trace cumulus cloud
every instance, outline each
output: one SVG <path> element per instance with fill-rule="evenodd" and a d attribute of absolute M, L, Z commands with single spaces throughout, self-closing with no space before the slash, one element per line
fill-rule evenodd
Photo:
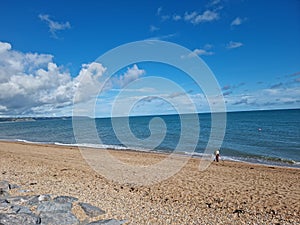
<path fill-rule="evenodd" d="M 8 114 L 14 115 L 31 113 L 35 109 L 42 110 L 38 106 L 44 106 L 44 109 L 49 108 L 57 108 L 63 106 L 70 105 L 73 97 L 71 93 L 72 85 L 72 80 L 70 74 L 59 67 L 52 61 L 53 56 L 45 54 L 29 53 L 24 53 L 12 50 L 10 47 L 0 53 L 0 103 L 1 101 L 0 114 L 4 112 Z M 0 46 L 8 46 L 11 44 L 0 42 Z"/>
<path fill-rule="evenodd" d="M 0 53 L 5 52 L 11 49 L 11 45 L 8 43 L 0 42 Z"/>
<path fill-rule="evenodd" d="M 50 34 L 51 32 L 52 37 L 57 38 L 57 32 L 60 31 L 64 30 L 69 29 L 71 28 L 71 24 L 67 21 L 68 22 L 60 22 L 52 20 L 49 15 L 45 14 L 40 14 L 38 17 L 41 19 L 39 20 L 46 22 L 49 28 Z"/>
<path fill-rule="evenodd" d="M 175 14 L 175 16 L 174 14 L 172 18 L 174 21 L 178 21 L 182 19 L 183 18 L 179 15 Z"/>
<path fill-rule="evenodd" d="M 0 42 L 0 115 L 6 115 L 10 116 L 15 115 L 50 115 L 56 112 L 61 112 L 62 108 L 70 107 L 74 104 L 85 103 L 96 98 L 100 90 L 107 90 L 112 88 L 113 83 L 104 83 L 103 78 L 106 69 L 102 64 L 95 62 L 87 64 L 83 64 L 81 69 L 77 76 L 73 77 L 64 67 L 58 66 L 53 60 L 53 56 L 48 54 L 30 53 L 25 53 L 13 50 L 10 43 Z M 122 75 L 114 80 L 121 87 L 125 86 L 145 73 L 146 72 L 135 65 L 129 69 Z"/>
<path fill-rule="evenodd" d="M 241 25 L 245 20 L 246 22 L 246 18 L 244 18 L 236 17 L 231 23 L 230 25 L 233 27 L 233 26 L 237 26 Z"/>
<path fill-rule="evenodd" d="M 237 101 L 233 103 L 232 104 L 232 105 L 236 105 L 247 104 L 248 103 L 248 99 L 246 98 L 242 98 L 242 99 Z"/>
<path fill-rule="evenodd" d="M 101 89 L 101 88 L 105 88 L 103 83 L 102 84 L 101 78 L 106 70 L 100 63 L 98 63 L 92 62 L 94 63 L 87 64 L 83 64 L 78 76 L 74 79 L 74 85 L 76 88 L 75 103 L 86 101 L 90 100 L 94 96 L 96 96 Z"/>
<path fill-rule="evenodd" d="M 300 97 L 300 91 L 299 87 L 288 87 L 279 85 L 274 88 L 269 88 L 247 91 L 247 94 L 243 93 L 241 94 L 235 94 L 231 93 L 231 88 L 223 93 L 226 103 L 228 109 L 233 110 L 246 110 L 263 109 L 290 108 L 299 107 Z"/>
<path fill-rule="evenodd" d="M 200 14 L 196 12 L 195 11 L 190 13 L 186 12 L 184 16 L 184 20 L 191 23 L 196 25 L 201 23 L 214 21 L 219 19 L 219 13 L 215 11 L 207 10 Z"/>
<path fill-rule="evenodd" d="M 227 45 L 226 48 L 229 49 L 233 49 L 238 48 L 243 46 L 243 43 L 239 42 L 230 41 Z"/>
<path fill-rule="evenodd" d="M 195 12 L 189 12 L 191 13 L 186 12 L 184 16 L 184 20 L 186 21 L 190 21 L 196 17 L 198 15 L 197 12 L 193 11 Z"/>
<path fill-rule="evenodd" d="M 194 49 L 193 52 L 192 52 L 187 55 L 184 55 L 180 57 L 183 58 L 192 58 L 198 56 L 207 56 L 215 54 L 213 53 L 215 52 L 209 50 L 213 47 L 211 46 L 213 45 L 207 44 L 201 49 L 197 49 L 199 48 Z"/>
<path fill-rule="evenodd" d="M 199 55 L 212 55 L 215 54 L 211 51 L 208 51 L 204 49 L 195 49 L 193 52 L 194 54 Z"/>
<path fill-rule="evenodd" d="M 212 0 L 208 2 L 207 6 L 210 7 L 217 5 L 222 1 L 220 0 Z"/>
<path fill-rule="evenodd" d="M 137 65 L 135 63 L 132 68 L 127 68 L 127 70 L 124 74 L 119 77 L 118 77 L 113 80 L 113 83 L 118 85 L 120 87 L 124 87 L 133 81 L 137 79 L 143 75 L 145 74 L 145 70 L 139 69 Z"/>

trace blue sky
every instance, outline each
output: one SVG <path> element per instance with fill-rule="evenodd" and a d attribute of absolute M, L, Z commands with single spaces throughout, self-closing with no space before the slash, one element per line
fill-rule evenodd
<path fill-rule="evenodd" d="M 283 0 L 267 1 L 245 0 L 139 1 L 93 1 L 89 0 L 81 1 L 34 0 L 22 1 L 11 0 L 2 2 L 0 12 L 0 116 L 14 116 L 37 115 L 58 116 L 71 114 L 75 87 L 84 71 L 93 71 L 90 78 L 95 82 L 91 87 L 87 82 L 82 86 L 87 88 L 84 93 L 95 90 L 87 96 L 94 96 L 100 83 L 96 80 L 106 70 L 105 65 L 92 63 L 101 55 L 113 48 L 129 42 L 153 39 L 172 42 L 186 47 L 202 58 L 214 74 L 222 90 L 228 111 L 296 108 L 300 107 L 300 2 L 296 0 Z M 160 76 L 178 83 L 193 98 L 198 112 L 208 112 L 209 108 L 201 90 L 179 71 L 166 65 L 141 63 L 130 65 L 117 73 L 116 77 L 107 91 L 97 98 L 96 116 L 109 116 L 113 100 L 123 87 L 132 81 L 151 76 Z M 167 96 L 175 96 L 181 105 L 180 95 L 167 87 L 155 87 L 155 83 L 146 85 L 137 89 L 149 90 L 142 95 L 137 91 L 133 93 L 145 100 L 133 108 L 134 114 L 173 113 L 169 105 L 157 100 L 149 100 L 155 95 L 160 96 L 167 102 Z M 82 95 L 81 105 L 92 105 L 93 101 Z"/>

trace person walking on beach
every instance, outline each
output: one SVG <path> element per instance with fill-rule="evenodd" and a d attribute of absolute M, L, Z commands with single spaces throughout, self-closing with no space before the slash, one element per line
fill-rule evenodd
<path fill-rule="evenodd" d="M 214 153 L 215 155 L 215 161 L 218 162 L 219 162 L 220 153 L 218 148 Z"/>

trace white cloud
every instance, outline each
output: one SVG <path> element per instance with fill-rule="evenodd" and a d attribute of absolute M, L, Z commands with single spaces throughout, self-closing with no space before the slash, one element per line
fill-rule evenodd
<path fill-rule="evenodd" d="M 68 22 L 58 22 L 51 19 L 50 20 L 50 16 L 46 14 L 40 14 L 39 16 L 40 20 L 46 22 L 49 28 L 49 30 L 52 35 L 52 37 L 57 38 L 57 34 L 55 34 L 59 31 L 69 29 L 71 28 L 71 24 L 67 21 Z"/>
<path fill-rule="evenodd" d="M 159 30 L 160 28 L 153 25 L 151 25 L 150 28 L 150 32 L 154 32 Z"/>
<path fill-rule="evenodd" d="M 101 78 L 106 70 L 100 63 L 92 62 L 94 63 L 87 64 L 83 64 L 78 76 L 74 79 L 74 85 L 76 88 L 75 103 L 86 101 L 87 101 L 95 97 L 101 89 L 101 87 L 104 88 L 106 87 L 102 87 L 103 83 L 101 80 Z"/>
<path fill-rule="evenodd" d="M 190 21 L 196 17 L 198 15 L 197 12 L 193 11 L 195 12 L 188 13 L 188 12 L 185 13 L 184 18 L 185 21 Z"/>
<path fill-rule="evenodd" d="M 1 42 L 0 43 L 0 53 L 7 51 L 11 49 L 11 45 L 9 43 Z"/>
<path fill-rule="evenodd" d="M 220 0 L 212 0 L 206 5 L 209 7 L 214 6 L 220 3 L 222 1 Z"/>
<path fill-rule="evenodd" d="M 219 18 L 219 13 L 218 13 L 215 11 L 207 10 L 200 14 L 196 12 L 195 11 L 190 13 L 186 12 L 184 16 L 184 20 L 192 23 L 193 24 L 198 24 L 206 22 L 209 22 L 220 19 Z"/>
<path fill-rule="evenodd" d="M 6 48 L 6 50 L 1 52 L 0 57 L 0 97 L 1 107 L 0 111 L 10 115 L 17 115 L 35 113 L 40 113 L 40 111 L 34 111 L 37 110 L 53 108 L 58 108 L 64 105 L 71 105 L 73 96 L 71 90 L 69 90 L 72 86 L 72 80 L 70 74 L 60 68 L 52 61 L 53 56 L 44 54 L 30 53 L 24 53 L 12 50 L 11 48 Z M 3 47 L 2 41 L 0 43 Z"/>
<path fill-rule="evenodd" d="M 179 15 L 173 15 L 172 19 L 175 21 L 178 21 L 182 19 L 183 18 Z"/>
<path fill-rule="evenodd" d="M 124 87 L 133 81 L 137 79 L 143 75 L 145 74 L 145 70 L 139 69 L 137 65 L 136 64 L 132 66 L 134 67 L 128 68 L 127 69 L 127 70 L 124 74 L 117 78 L 116 78 L 113 80 L 114 84 L 115 84 L 121 87 Z"/>
<path fill-rule="evenodd" d="M 235 18 L 231 23 L 231 26 L 238 26 L 242 24 L 246 19 L 245 18 L 243 19 L 239 17 Z"/>
<path fill-rule="evenodd" d="M 193 19 L 192 23 L 198 24 L 200 23 L 213 21 L 219 19 L 219 14 L 215 12 L 208 10 L 206 10 L 203 14 L 199 15 Z"/>
<path fill-rule="evenodd" d="M 0 42 L 0 46 L 2 50 L 0 53 L 0 114 L 9 116 L 16 115 L 51 115 L 54 113 L 58 114 L 67 110 L 70 114 L 71 107 L 74 103 L 79 104 L 87 104 L 96 98 L 101 89 L 107 91 L 113 87 L 113 82 L 104 83 L 104 74 L 106 69 L 102 64 L 95 62 L 87 64 L 83 64 L 81 69 L 77 76 L 73 77 L 67 70 L 53 62 L 53 55 L 34 53 L 23 53 L 12 49 L 9 43 Z M 127 70 L 125 73 L 119 77 L 113 80 L 118 85 L 122 87 L 143 75 L 146 72 L 135 65 Z"/>
<path fill-rule="evenodd" d="M 151 37 L 145 40 L 167 40 L 176 36 L 178 34 L 174 33 L 172 34 L 163 35 L 159 36 Z"/>
<path fill-rule="evenodd" d="M 243 46 L 243 43 L 239 42 L 230 41 L 227 45 L 226 48 L 229 49 L 239 48 L 239 47 Z"/>
<path fill-rule="evenodd" d="M 208 51 L 204 49 L 196 49 L 192 52 L 195 54 L 200 56 L 203 55 L 212 55 L 215 54 L 211 51 Z"/>
<path fill-rule="evenodd" d="M 194 52 L 189 53 L 191 54 L 181 56 L 181 58 L 191 58 L 193 57 L 206 55 L 207 56 L 212 55 L 215 53 L 211 51 L 208 50 L 211 49 L 213 46 L 209 44 L 207 44 L 202 48 L 204 49 L 197 49 L 197 48 L 192 51 Z"/>

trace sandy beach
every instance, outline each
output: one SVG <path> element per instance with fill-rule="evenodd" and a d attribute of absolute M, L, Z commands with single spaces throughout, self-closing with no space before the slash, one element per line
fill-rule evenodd
<path fill-rule="evenodd" d="M 300 224 L 300 170 L 296 169 L 223 161 L 218 163 L 214 162 L 204 171 L 198 171 L 199 159 L 192 158 L 175 176 L 156 184 L 148 186 L 138 186 L 130 184 L 120 184 L 106 178 L 92 169 L 83 158 L 79 149 L 75 147 L 69 147 L 49 145 L 37 145 L 21 143 L 0 142 L 0 180 L 7 180 L 20 186 L 24 190 L 31 190 L 30 194 L 70 195 L 99 207 L 108 212 L 100 218 L 106 219 L 113 218 L 128 220 L 128 224 Z M 147 164 L 159 161 L 165 157 L 161 154 L 113 150 L 111 154 L 127 163 Z M 76 213 L 80 216 L 81 213 L 79 209 Z M 22 196 L 27 193 L 17 193 Z M 80 219 L 84 219 L 83 213 Z"/>

